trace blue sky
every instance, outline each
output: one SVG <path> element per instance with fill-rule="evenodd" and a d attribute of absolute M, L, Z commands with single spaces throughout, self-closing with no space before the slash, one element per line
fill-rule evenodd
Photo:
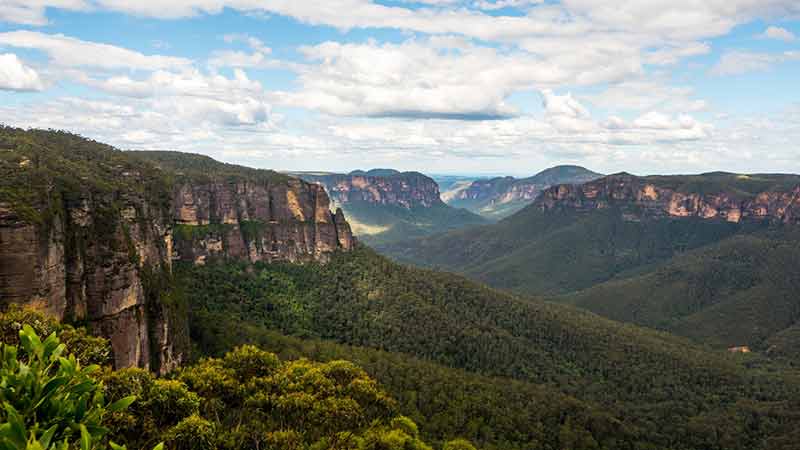
<path fill-rule="evenodd" d="M 440 173 L 503 173 L 529 175 L 554 164 L 580 164 L 603 172 L 678 173 L 724 170 L 736 172 L 800 172 L 800 4 L 795 0 L 660 1 L 542 0 L 328 0 L 323 2 L 276 0 L 0 0 L 0 122 L 16 126 L 66 129 L 127 149 L 168 149 L 204 153 L 225 161 L 284 170 L 350 170 L 355 168 L 386 167 Z"/>

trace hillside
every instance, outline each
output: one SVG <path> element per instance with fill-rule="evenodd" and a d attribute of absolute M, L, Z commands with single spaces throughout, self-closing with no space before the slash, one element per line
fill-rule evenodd
<path fill-rule="evenodd" d="M 747 233 L 776 224 L 793 224 L 800 213 L 800 202 L 795 194 L 800 187 L 800 175 L 756 175 L 748 176 L 716 173 L 698 176 L 638 177 L 627 174 L 614 175 L 581 185 L 560 185 L 544 190 L 533 204 L 516 214 L 496 224 L 437 235 L 415 241 L 382 247 L 383 251 L 399 260 L 461 272 L 494 286 L 529 294 L 559 294 L 587 288 L 639 267 L 663 261 L 681 252 L 717 242 L 736 233 Z"/>
<path fill-rule="evenodd" d="M 390 169 L 374 169 L 369 171 L 358 170 L 347 174 L 313 173 L 296 173 L 295 175 L 307 181 L 323 185 L 336 206 L 341 207 L 346 214 L 356 236 L 362 241 L 371 245 L 380 245 L 487 222 L 477 215 L 462 209 L 453 208 L 442 202 L 438 186 L 434 180 L 418 172 L 400 172 Z"/>
<path fill-rule="evenodd" d="M 793 411 L 774 401 L 800 399 L 800 393 L 790 371 L 768 373 L 745 365 L 763 365 L 754 357 L 705 350 L 684 339 L 615 322 L 576 309 L 542 302 L 533 302 L 489 289 L 453 275 L 399 266 L 362 247 L 339 255 L 328 265 L 213 265 L 181 268 L 182 291 L 192 300 L 192 335 L 202 348 L 215 354 L 238 342 L 255 340 L 297 356 L 308 355 L 321 359 L 347 356 L 362 364 L 394 393 L 408 402 L 409 414 L 433 410 L 429 403 L 414 395 L 422 383 L 439 386 L 461 379 L 475 395 L 460 396 L 461 388 L 442 388 L 441 395 L 460 400 L 443 402 L 434 422 L 460 428 L 465 409 L 476 422 L 467 436 L 488 448 L 549 448 L 530 445 L 528 432 L 537 425 L 522 426 L 517 435 L 506 425 L 498 425 L 505 435 L 479 430 L 486 417 L 487 402 L 504 411 L 501 400 L 524 417 L 561 414 L 568 425 L 575 419 L 575 444 L 556 443 L 557 448 L 576 448 L 735 449 L 783 448 L 777 443 L 795 429 L 782 426 L 798 419 Z M 285 340 L 269 329 L 315 341 Z M 521 403 L 513 399 L 534 395 L 540 400 Z M 346 347 L 316 340 L 320 338 L 356 347 Z M 552 443 L 551 429 L 539 436 Z M 758 424 L 745 418 L 759 416 Z M 580 428 L 589 432 L 581 437 Z"/>
<path fill-rule="evenodd" d="M 539 193 L 551 186 L 561 184 L 580 184 L 602 177 L 602 175 L 578 166 L 557 166 L 545 170 L 531 177 L 519 179 L 512 177 L 504 177 L 476 180 L 467 186 L 454 191 L 447 199 L 448 204 L 457 207 L 464 208 L 493 220 L 500 220 L 513 214 L 528 205 L 537 197 Z"/>
<path fill-rule="evenodd" d="M 696 176 L 638 177 L 622 173 L 580 186 L 558 186 L 545 191 L 531 206 L 498 224 L 436 236 L 410 243 L 381 249 L 403 261 L 455 270 L 496 287 L 531 295 L 544 295 L 588 309 L 606 317 L 670 331 L 719 348 L 747 346 L 777 355 L 790 353 L 800 306 L 795 295 L 799 253 L 795 238 L 799 206 L 796 195 L 800 177 L 793 175 L 739 175 L 716 173 Z"/>
<path fill-rule="evenodd" d="M 800 287 L 800 243 L 798 231 L 773 231 L 750 235 L 737 235 L 723 240 L 719 243 L 680 255 L 641 274 L 622 280 L 606 282 L 575 294 L 554 299 L 582 307 L 609 318 L 661 329 L 719 347 L 746 347 L 775 356 L 794 356 L 800 341 L 795 331 L 800 323 L 800 300 L 796 297 Z"/>

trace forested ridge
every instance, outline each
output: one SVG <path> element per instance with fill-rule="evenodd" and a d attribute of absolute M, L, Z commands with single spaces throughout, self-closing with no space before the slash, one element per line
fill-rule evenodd
<path fill-rule="evenodd" d="M 610 321 L 576 309 L 520 298 L 487 288 L 451 274 L 400 266 L 363 247 L 350 254 L 339 254 L 329 265 L 254 265 L 225 264 L 177 269 L 183 294 L 191 300 L 193 337 L 202 351 L 217 353 L 228 347 L 258 336 L 267 344 L 283 340 L 268 328 L 292 335 L 347 344 L 319 343 L 296 353 L 325 351 L 329 354 L 356 355 L 362 360 L 390 352 L 396 358 L 416 357 L 445 371 L 455 368 L 484 377 L 487 389 L 508 379 L 518 380 L 515 395 L 522 396 L 525 389 L 541 389 L 557 402 L 557 412 L 573 398 L 583 411 L 603 411 L 609 415 L 592 424 L 605 423 L 613 439 L 589 426 L 592 442 L 576 448 L 750 449 L 784 448 L 799 418 L 794 410 L 800 397 L 800 386 L 793 371 L 756 355 L 734 355 L 701 347 L 684 338 Z M 373 375 L 400 394 L 406 382 L 382 373 L 394 371 L 373 364 Z M 479 433 L 467 436 L 493 448 L 528 448 L 520 442 L 489 439 Z M 543 408 L 534 404 L 519 407 Z"/>

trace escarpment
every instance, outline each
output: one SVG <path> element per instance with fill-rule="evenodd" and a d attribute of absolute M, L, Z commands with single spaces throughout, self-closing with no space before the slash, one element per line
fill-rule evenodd
<path fill-rule="evenodd" d="M 65 321 L 86 325 L 91 331 L 110 340 L 116 367 L 142 366 L 164 373 L 176 367 L 187 357 L 188 331 L 181 298 L 172 291 L 171 276 L 173 261 L 200 263 L 217 258 L 232 258 L 253 261 L 325 262 L 336 250 L 350 250 L 354 239 L 342 212 L 331 213 L 327 196 L 321 187 L 270 172 L 225 165 L 205 157 L 165 152 L 154 153 L 124 152 L 68 133 L 0 127 L 0 309 L 14 304 L 39 310 Z"/>
<path fill-rule="evenodd" d="M 535 200 L 534 207 L 542 211 L 561 210 L 589 211 L 601 209 L 619 208 L 625 220 L 634 221 L 663 218 L 691 218 L 726 221 L 735 223 L 762 222 L 777 224 L 800 224 L 800 176 L 790 175 L 740 175 L 719 173 L 698 176 L 648 177 L 638 177 L 628 174 L 618 174 L 580 185 L 559 185 L 546 190 Z"/>
<path fill-rule="evenodd" d="M 297 174 L 302 178 L 308 181 L 319 184 L 325 187 L 334 203 L 338 205 L 346 205 L 350 203 L 363 202 L 371 204 L 398 206 L 407 209 L 419 207 L 428 208 L 441 204 L 439 186 L 434 180 L 418 172 L 355 171 L 348 174 L 327 174 L 323 175 L 305 174 Z"/>
<path fill-rule="evenodd" d="M 210 258 L 232 258 L 256 262 L 261 261 L 268 262 L 282 260 L 293 262 L 326 261 L 333 252 L 339 249 L 348 250 L 354 245 L 350 228 L 341 210 L 331 213 L 328 197 L 322 187 L 293 179 L 286 182 L 262 184 L 245 181 L 226 183 L 217 181 L 196 184 L 188 181 L 178 184 L 173 191 L 173 217 L 175 225 L 175 259 L 201 264 Z"/>
<path fill-rule="evenodd" d="M 501 177 L 476 180 L 468 187 L 454 194 L 447 202 L 452 205 L 466 208 L 474 212 L 499 219 L 509 216 L 533 202 L 542 191 L 554 185 L 563 184 L 579 184 L 599 178 L 603 176 L 579 166 L 557 166 L 543 171 L 531 177 L 520 179 L 512 177 Z"/>

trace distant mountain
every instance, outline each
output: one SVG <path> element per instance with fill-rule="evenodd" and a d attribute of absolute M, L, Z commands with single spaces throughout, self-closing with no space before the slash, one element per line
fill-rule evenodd
<path fill-rule="evenodd" d="M 744 175 L 713 173 L 695 176 L 638 177 L 628 174 L 618 174 L 581 185 L 560 185 L 547 189 L 527 208 L 497 224 L 456 231 L 381 249 L 399 260 L 457 271 L 494 286 L 526 294 L 555 296 L 556 300 L 580 306 L 608 317 L 672 331 L 717 346 L 751 346 L 786 353 L 800 333 L 800 301 L 794 293 L 800 284 L 800 246 L 796 245 L 800 222 L 800 175 Z"/>
<path fill-rule="evenodd" d="M 418 172 L 401 172 L 391 169 L 375 169 L 367 171 L 356 170 L 347 174 L 319 173 L 296 173 L 295 175 L 307 181 L 322 185 L 329 194 L 333 203 L 344 210 L 356 236 L 365 243 L 373 245 L 380 245 L 419 237 L 472 225 L 483 224 L 488 222 L 480 216 L 465 210 L 449 206 L 441 200 L 438 184 L 432 179 Z"/>
<path fill-rule="evenodd" d="M 355 170 L 350 172 L 349 175 L 358 176 L 383 177 L 387 177 L 400 174 L 401 172 L 394 169 L 382 169 L 379 168 L 366 171 L 360 170 Z"/>
<path fill-rule="evenodd" d="M 543 171 L 529 178 L 519 179 L 512 177 L 504 177 L 476 180 L 469 185 L 454 192 L 445 200 L 453 206 L 465 208 L 471 211 L 491 219 L 498 220 L 511 215 L 531 203 L 541 191 L 553 185 L 562 184 L 579 184 L 599 178 L 603 176 L 582 167 L 565 165 L 551 168 Z"/>
<path fill-rule="evenodd" d="M 446 203 L 448 203 L 455 198 L 458 194 L 471 186 L 474 181 L 481 179 L 485 179 L 484 177 L 453 175 L 434 175 L 431 176 L 439 186 L 441 199 Z"/>

